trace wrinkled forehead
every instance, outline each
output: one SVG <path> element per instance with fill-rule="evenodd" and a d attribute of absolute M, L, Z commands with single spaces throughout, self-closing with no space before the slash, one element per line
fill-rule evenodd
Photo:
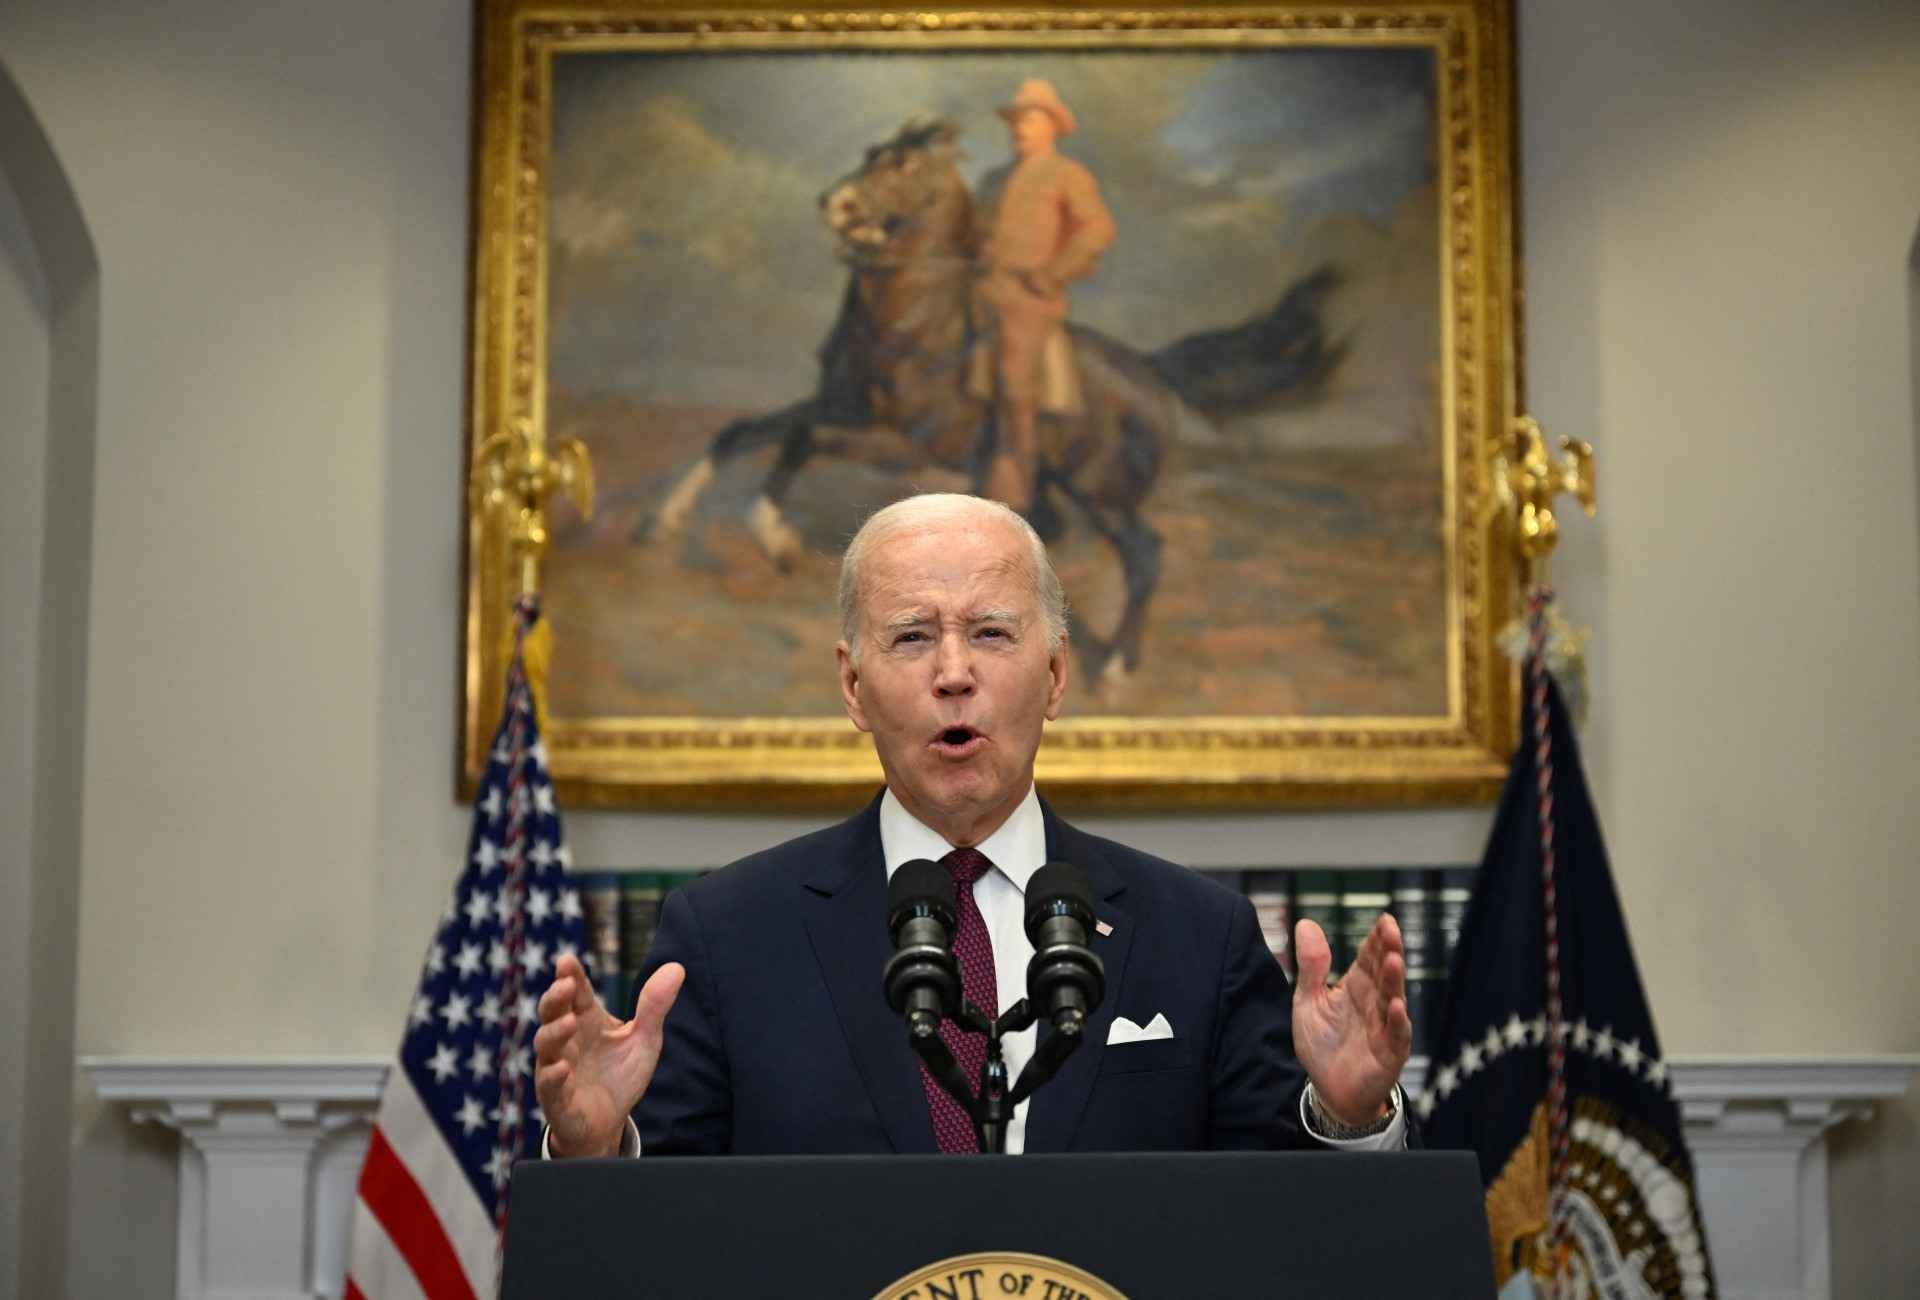
<path fill-rule="evenodd" d="M 1000 522 L 988 520 L 926 525 L 904 530 L 880 541 L 863 564 L 860 604 L 863 616 L 870 624 L 890 621 L 908 611 L 943 617 L 968 617 L 994 611 L 1030 616 L 1037 597 L 1028 548 L 1018 533 Z"/>

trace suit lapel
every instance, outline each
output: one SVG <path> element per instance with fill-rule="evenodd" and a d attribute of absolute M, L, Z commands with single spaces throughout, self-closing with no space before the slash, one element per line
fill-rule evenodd
<path fill-rule="evenodd" d="M 895 1151 L 934 1153 L 937 1149 L 917 1060 L 908 1046 L 904 1021 L 886 1006 L 881 975 L 892 950 L 886 927 L 886 873 L 879 835 L 877 797 L 865 811 L 844 823 L 838 851 L 829 850 L 803 875 L 802 907 L 809 938 L 856 1066 Z"/>
<path fill-rule="evenodd" d="M 1119 998 L 1133 937 L 1133 919 L 1117 902 L 1126 891 L 1125 880 L 1088 838 L 1058 819 L 1043 801 L 1048 861 L 1072 862 L 1087 872 L 1094 889 L 1096 919 L 1112 926 L 1112 934 L 1090 936 L 1090 946 L 1103 962 L 1107 989 L 1101 1005 L 1087 1024 L 1085 1040 L 1056 1075 L 1034 1093 L 1029 1106 L 1025 1143 L 1028 1152 L 1058 1152 L 1067 1150 L 1091 1093 Z M 1051 1029 L 1043 1021 L 1038 1032 L 1044 1037 Z"/>

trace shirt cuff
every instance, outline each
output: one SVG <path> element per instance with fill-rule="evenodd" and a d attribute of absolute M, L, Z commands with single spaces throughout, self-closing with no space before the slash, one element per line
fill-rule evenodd
<path fill-rule="evenodd" d="M 1386 1128 L 1379 1133 L 1351 1139 L 1336 1139 L 1324 1136 L 1312 1124 L 1304 1088 L 1299 1103 L 1301 1121 L 1305 1131 L 1319 1142 L 1336 1149 L 1362 1151 L 1400 1151 L 1406 1149 L 1406 1102 L 1404 1094 L 1396 1083 L 1394 1087 L 1394 1114 Z"/>
<path fill-rule="evenodd" d="M 626 1121 L 618 1154 L 622 1158 L 634 1158 L 641 1155 L 641 1142 L 636 1125 L 630 1115 Z M 550 1149 L 551 1127 L 547 1126 L 543 1131 L 541 1146 L 541 1159 L 546 1160 L 555 1158 Z"/>

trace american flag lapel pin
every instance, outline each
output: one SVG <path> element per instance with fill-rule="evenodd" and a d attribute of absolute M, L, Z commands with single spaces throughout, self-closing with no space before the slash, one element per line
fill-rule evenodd
<path fill-rule="evenodd" d="M 1098 935 L 1103 937 L 1112 935 L 1113 930 L 1112 924 L 1104 920 L 1096 920 L 1095 928 Z"/>

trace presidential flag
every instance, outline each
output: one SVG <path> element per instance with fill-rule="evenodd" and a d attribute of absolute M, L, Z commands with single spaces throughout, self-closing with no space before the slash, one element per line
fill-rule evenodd
<path fill-rule="evenodd" d="M 1539 659 L 1536 634 L 1522 735 L 1457 948 L 1423 1094 L 1415 1104 L 1429 1146 L 1474 1149 L 1482 1171 L 1500 1297 L 1592 1298 L 1713 1297 L 1715 1286 L 1679 1111 L 1632 953 L 1565 707 Z"/>
<path fill-rule="evenodd" d="M 584 911 L 573 883 L 524 659 L 537 611 L 523 601 L 502 719 L 480 784 L 463 870 L 427 951 L 394 1067 L 389 1072 L 360 1178 L 344 1300 L 477 1300 L 495 1295 L 511 1165 L 522 1156 L 537 1156 L 544 1123 L 531 1085 L 537 1000 L 551 982 L 553 962 L 563 952 L 585 957 Z"/>

